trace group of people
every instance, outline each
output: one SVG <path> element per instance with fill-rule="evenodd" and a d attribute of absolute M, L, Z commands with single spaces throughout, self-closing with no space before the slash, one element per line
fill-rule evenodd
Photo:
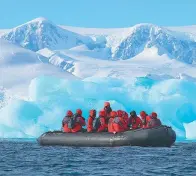
<path fill-rule="evenodd" d="M 87 125 L 87 132 L 106 132 L 114 133 L 126 131 L 131 129 L 133 130 L 141 128 L 150 128 L 162 125 L 160 120 L 157 116 L 157 113 L 153 112 L 149 115 L 144 111 L 140 111 L 140 117 L 138 117 L 135 111 L 131 111 L 130 114 L 130 118 L 128 114 L 128 113 L 122 110 L 114 111 L 112 109 L 109 102 L 105 102 L 103 110 L 99 111 L 99 114 L 97 118 L 97 113 L 95 109 L 90 110 Z M 86 126 L 85 119 L 82 115 L 82 111 L 81 109 L 77 109 L 75 114 L 70 110 L 68 110 L 62 122 L 62 129 L 64 132 L 73 133 L 83 131 L 83 126 Z"/>

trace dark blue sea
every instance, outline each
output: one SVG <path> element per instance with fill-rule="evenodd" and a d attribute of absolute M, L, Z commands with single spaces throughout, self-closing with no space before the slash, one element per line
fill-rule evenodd
<path fill-rule="evenodd" d="M 10 176 L 20 176 L 24 175 L 31 176 L 31 175 L 40 176 L 44 175 L 49 176 L 61 175 L 72 176 L 86 176 L 90 175 L 113 176 L 151 176 L 155 175 L 157 176 L 162 175 L 169 176 L 167 175 L 176 176 L 196 176 L 196 142 L 177 142 L 172 148 L 153 148 L 131 147 L 98 148 L 56 147 L 43 147 L 38 145 L 36 141 L 20 140 L 0 140 L 0 175 L 3 176 L 9 175 Z"/>

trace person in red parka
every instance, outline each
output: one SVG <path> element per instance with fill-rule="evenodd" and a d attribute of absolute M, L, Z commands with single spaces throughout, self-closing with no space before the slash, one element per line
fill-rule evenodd
<path fill-rule="evenodd" d="M 71 131 L 71 130 L 68 126 L 69 123 L 71 123 L 71 119 L 73 116 L 73 114 L 71 110 L 68 110 L 65 117 L 64 118 L 62 122 L 62 129 L 65 133 L 66 132 L 70 133 Z"/>
<path fill-rule="evenodd" d="M 85 122 L 85 119 L 82 115 L 82 110 L 81 109 L 77 109 L 76 112 L 75 116 L 77 117 L 81 117 Z"/>
<path fill-rule="evenodd" d="M 94 109 L 90 110 L 89 115 L 87 126 L 87 132 L 93 132 L 94 131 L 93 126 L 93 122 L 96 116 L 96 111 L 97 110 Z"/>
<path fill-rule="evenodd" d="M 117 111 L 117 115 L 120 119 L 123 124 L 124 128 L 124 130 L 128 130 L 128 126 L 129 120 L 128 115 L 125 111 L 119 110 Z"/>
<path fill-rule="evenodd" d="M 107 131 L 115 133 L 117 132 L 121 132 L 125 131 L 125 127 L 124 120 L 123 118 L 118 116 L 118 115 L 119 114 L 114 111 L 111 112 L 111 117 L 109 121 L 109 127 L 107 128 L 111 128 Z"/>
<path fill-rule="evenodd" d="M 108 124 L 108 132 L 115 133 L 115 131 L 113 127 L 113 121 L 116 116 L 117 118 L 117 112 L 116 111 L 112 111 L 110 114 L 110 118 Z"/>
<path fill-rule="evenodd" d="M 162 124 L 160 120 L 160 119 L 157 118 L 157 113 L 153 112 L 152 112 L 150 116 L 147 116 L 147 127 L 149 128 L 158 127 L 156 126 L 161 126 Z"/>
<path fill-rule="evenodd" d="M 92 125 L 94 125 L 94 129 L 98 132 L 102 132 L 106 131 L 107 125 L 105 122 L 105 115 L 106 117 L 105 111 L 101 110 L 99 113 L 99 117 L 96 119 L 94 124 Z"/>
<path fill-rule="evenodd" d="M 104 105 L 104 110 L 106 115 L 105 120 L 107 125 L 110 117 L 110 113 L 112 112 L 112 109 L 109 102 L 105 102 Z"/>
<path fill-rule="evenodd" d="M 82 126 L 85 126 L 85 120 L 83 116 L 82 118 L 82 110 L 81 109 L 77 109 L 76 112 L 76 113 L 73 118 L 74 118 L 74 123 L 75 123 L 72 129 L 71 130 L 72 133 L 78 132 L 82 131 Z"/>
<path fill-rule="evenodd" d="M 141 120 L 142 118 L 143 128 L 147 128 L 147 119 L 148 115 L 145 111 L 141 111 L 140 114 Z"/>
<path fill-rule="evenodd" d="M 142 121 L 137 115 L 135 111 L 131 111 L 133 112 L 130 112 L 130 117 L 129 121 L 130 125 L 134 131 L 135 128 L 136 129 L 142 128 L 143 124 L 142 126 Z"/>
<path fill-rule="evenodd" d="M 128 130 L 129 130 L 129 120 L 128 113 L 124 111 L 123 112 L 123 116 L 122 116 L 125 122 L 125 129 Z"/>

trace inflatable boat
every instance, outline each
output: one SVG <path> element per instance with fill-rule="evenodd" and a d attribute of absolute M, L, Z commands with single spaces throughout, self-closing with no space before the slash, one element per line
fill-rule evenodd
<path fill-rule="evenodd" d="M 165 126 L 154 127 L 156 128 L 147 129 L 143 129 L 131 130 L 114 134 L 106 132 L 96 133 L 81 132 L 75 133 L 66 133 L 59 131 L 47 132 L 43 134 L 37 139 L 39 144 L 42 145 L 56 145 L 67 146 L 88 147 L 103 147 L 124 146 L 132 146 L 153 147 L 170 147 L 175 142 L 176 138 L 176 134 L 174 130 L 173 131 L 171 127 Z"/>

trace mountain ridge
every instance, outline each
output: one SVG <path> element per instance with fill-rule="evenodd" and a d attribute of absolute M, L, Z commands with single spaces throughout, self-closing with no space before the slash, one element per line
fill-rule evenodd
<path fill-rule="evenodd" d="M 86 34 L 77 33 L 77 31 L 71 31 L 71 28 L 66 30 L 64 26 L 57 25 L 43 17 L 40 17 L 23 24 L 16 27 L 6 32 L 2 35 L 0 37 L 7 40 L 20 45 L 25 48 L 29 49 L 33 51 L 38 51 L 47 48 L 51 50 L 69 50 L 73 48 L 84 45 L 88 50 L 88 52 L 82 52 L 85 53 L 92 53 L 91 55 L 96 58 L 99 58 L 99 55 L 106 57 L 106 59 L 111 60 L 125 60 L 133 58 L 143 51 L 146 48 L 156 47 L 158 50 L 158 55 L 167 54 L 170 59 L 175 59 L 186 63 L 191 64 L 196 61 L 196 35 L 189 33 L 182 32 L 173 30 L 167 27 L 163 27 L 148 23 L 142 23 L 128 28 L 110 29 L 114 31 L 110 33 L 108 28 L 105 34 L 103 30 L 100 34 L 101 29 L 96 29 L 98 33 Z"/>
<path fill-rule="evenodd" d="M 18 44 L 25 48 L 35 51 L 37 51 L 46 47 L 50 49 L 68 49 L 78 45 L 81 43 L 87 43 L 91 41 L 90 37 L 83 36 L 61 28 L 50 21 L 44 18 L 37 18 L 28 22 L 18 26 L 4 33 L 1 37 L 2 38 Z"/>

